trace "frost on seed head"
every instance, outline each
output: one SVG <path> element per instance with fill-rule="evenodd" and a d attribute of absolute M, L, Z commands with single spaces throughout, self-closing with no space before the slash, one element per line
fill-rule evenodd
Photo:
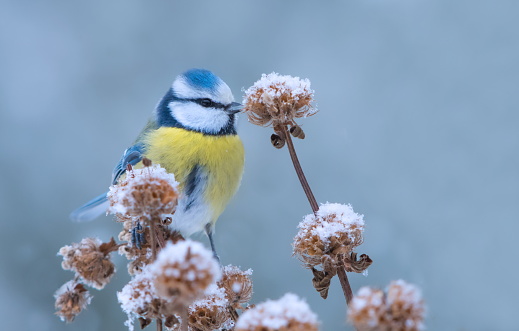
<path fill-rule="evenodd" d="M 268 300 L 251 309 L 247 310 L 241 315 L 236 324 L 236 331 L 275 331 L 279 330 L 288 331 L 314 331 L 318 330 L 318 322 L 317 317 L 310 309 L 307 303 L 293 294 L 288 293 L 278 300 Z"/>
<path fill-rule="evenodd" d="M 77 277 L 81 279 L 84 284 L 91 286 L 97 289 L 102 289 L 108 283 L 115 272 L 115 267 L 110 258 L 110 253 L 117 250 L 118 246 L 112 237 L 111 242 L 103 243 L 100 239 L 94 238 L 83 238 L 80 243 L 75 243 L 62 247 L 57 254 L 63 256 L 62 267 L 65 270 L 70 270 L 75 272 Z"/>
<path fill-rule="evenodd" d="M 166 170 L 158 165 L 152 165 L 139 169 L 133 169 L 127 172 L 127 176 L 116 184 L 111 186 L 108 195 L 110 206 L 108 212 L 123 218 L 144 216 L 148 217 L 164 214 L 168 214 L 172 213 L 177 203 L 178 193 L 178 183 L 175 179 L 173 174 L 167 173 Z"/>
<path fill-rule="evenodd" d="M 219 264 L 213 256 L 212 252 L 206 248 L 200 243 L 189 240 L 180 241 L 175 244 L 168 243 L 166 247 L 159 252 L 156 260 L 149 266 L 150 272 L 154 279 L 154 284 L 157 291 L 158 295 L 167 300 L 172 300 L 187 305 L 202 295 L 207 288 L 221 278 L 221 272 Z"/>
<path fill-rule="evenodd" d="M 262 74 L 262 78 L 245 91 L 244 102 L 244 109 L 251 123 L 262 126 L 295 125 L 294 119 L 304 117 L 310 116 L 316 113 L 316 109 L 312 105 L 314 92 L 310 87 L 310 80 L 286 75 L 280 75 L 274 72 L 270 74 Z"/>
<path fill-rule="evenodd" d="M 237 267 L 232 265 L 229 265 L 222 268 L 222 278 L 217 284 L 225 290 L 225 294 L 231 306 L 237 309 L 242 309 L 241 304 L 245 304 L 249 302 L 252 297 L 253 291 L 253 285 L 251 277 L 252 273 L 251 269 L 244 271 Z"/>
<path fill-rule="evenodd" d="M 329 255 L 346 254 L 352 252 L 354 248 L 360 245 L 363 241 L 364 220 L 362 215 L 355 213 L 350 205 L 346 205 L 334 203 L 321 204 L 318 211 L 314 214 L 307 215 L 298 226 L 299 232 L 295 237 L 293 242 L 294 254 L 300 257 L 308 266 L 312 267 L 321 263 L 323 255 Z"/>
<path fill-rule="evenodd" d="M 392 281 L 385 294 L 382 290 L 366 287 L 362 287 L 358 292 L 351 302 L 348 312 L 348 320 L 360 331 L 380 330 L 389 331 L 419 331 L 424 329 L 423 321 L 425 312 L 425 308 L 421 293 L 417 287 L 402 280 Z"/>
<path fill-rule="evenodd" d="M 193 330 L 208 331 L 217 330 L 223 327 L 226 329 L 231 329 L 233 325 L 233 322 L 229 313 L 228 306 L 229 303 L 225 295 L 224 289 L 219 287 L 215 284 L 211 284 L 206 291 L 204 297 L 195 301 L 189 306 L 188 315 L 188 321 L 189 325 Z"/>
<path fill-rule="evenodd" d="M 55 303 L 55 307 L 57 310 L 56 315 L 58 315 L 62 321 L 72 322 L 77 315 L 90 303 L 92 297 L 87 290 L 81 283 L 71 280 L 63 285 L 56 291 L 54 296 L 56 300 Z"/>
<path fill-rule="evenodd" d="M 146 325 L 154 319 L 159 318 L 165 321 L 176 321 L 177 319 L 174 313 L 178 310 L 178 306 L 174 303 L 160 298 L 157 293 L 153 283 L 153 277 L 147 268 L 135 276 L 121 291 L 117 293 L 117 297 L 122 309 L 127 314 L 128 319 L 125 323 L 130 330 L 134 330 L 133 321 L 138 318 L 142 325 Z"/>

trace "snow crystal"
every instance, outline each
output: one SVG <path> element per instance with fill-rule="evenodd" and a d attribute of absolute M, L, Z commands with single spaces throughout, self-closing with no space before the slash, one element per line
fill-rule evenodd
<path fill-rule="evenodd" d="M 290 320 L 294 320 L 301 323 L 307 323 L 315 325 L 318 324 L 317 317 L 310 309 L 306 302 L 298 298 L 295 294 L 287 293 L 283 297 L 276 301 L 272 300 L 268 300 L 263 303 L 259 304 L 254 308 L 244 312 L 239 319 L 236 325 L 236 329 L 246 329 L 253 328 L 257 326 L 261 326 L 276 330 L 285 327 L 289 324 Z"/>
<path fill-rule="evenodd" d="M 201 243 L 186 239 L 188 240 L 177 242 L 176 244 L 168 243 L 159 253 L 155 262 L 150 265 L 150 272 L 153 274 L 159 274 L 163 272 L 170 273 L 175 277 L 179 275 L 178 270 L 183 270 L 187 271 L 189 280 L 192 281 L 198 277 L 195 271 L 210 271 L 216 281 L 220 279 L 222 273 L 219 264 L 214 258 L 212 252 L 204 247 Z M 173 264 L 176 268 L 170 268 Z"/>
<path fill-rule="evenodd" d="M 303 235 L 305 231 L 310 230 L 312 234 L 316 235 L 324 242 L 328 242 L 332 236 L 340 236 L 341 233 L 348 233 L 353 228 L 357 228 L 364 229 L 364 224 L 363 215 L 360 215 L 354 212 L 351 206 L 337 203 L 326 203 L 321 205 L 316 214 L 310 214 L 304 217 L 303 221 L 298 226 L 301 230 L 300 235 Z M 328 219 L 333 221 L 321 221 Z M 355 240 L 351 235 L 350 239 Z M 318 222 L 316 225 L 316 218 Z"/>

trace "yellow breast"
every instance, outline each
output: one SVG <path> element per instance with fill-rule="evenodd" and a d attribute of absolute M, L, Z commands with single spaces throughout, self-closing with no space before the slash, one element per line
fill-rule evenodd
<path fill-rule="evenodd" d="M 174 174 L 176 179 L 180 184 L 180 189 L 182 190 L 190 172 L 197 165 L 201 166 L 208 176 L 208 181 L 204 196 L 205 200 L 212 206 L 213 214 L 212 223 L 216 220 L 238 188 L 242 176 L 244 163 L 244 150 L 240 138 L 236 135 L 213 136 L 178 128 L 162 127 L 149 133 L 145 138 L 146 151 L 145 156 L 163 167 L 169 172 Z"/>

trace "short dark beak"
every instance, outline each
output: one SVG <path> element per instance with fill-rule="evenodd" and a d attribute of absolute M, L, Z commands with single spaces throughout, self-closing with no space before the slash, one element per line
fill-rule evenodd
<path fill-rule="evenodd" d="M 243 105 L 240 103 L 234 102 L 225 108 L 225 112 L 229 114 L 230 115 L 235 114 L 239 112 L 243 109 Z"/>

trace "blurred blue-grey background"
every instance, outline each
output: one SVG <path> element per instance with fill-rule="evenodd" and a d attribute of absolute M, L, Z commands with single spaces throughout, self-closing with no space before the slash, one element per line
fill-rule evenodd
<path fill-rule="evenodd" d="M 73 274 L 62 270 L 56 253 L 61 246 L 95 235 L 106 241 L 121 229 L 109 216 L 87 224 L 74 224 L 67 219 L 70 211 L 108 188 L 113 165 L 132 141 L 175 76 L 190 67 L 210 68 L 227 82 L 240 101 L 243 88 L 249 87 L 264 73 L 277 72 L 311 79 L 320 113 L 302 122 L 307 138 L 296 142 L 302 165 L 319 201 L 350 203 L 357 212 L 366 215 L 365 242 L 357 251 L 368 254 L 375 260 L 367 276 L 350 274 L 353 290 L 365 285 L 384 287 L 392 280 L 401 278 L 421 286 L 428 305 L 428 330 L 519 330 L 518 234 L 519 230 L 519 2 L 512 0 L 375 0 L 307 1 L 303 0 L 157 1 L 100 0 L 78 1 L 0 0 L 0 190 L 1 226 L 0 305 L 2 330 L 126 330 L 115 294 L 128 280 L 124 258 L 116 256 L 119 272 L 103 292 L 93 290 L 94 302 L 70 326 L 54 317 L 53 292 Z M 251 125 L 242 116 L 238 127 L 247 151 L 246 168 L 241 189 L 217 225 L 216 242 L 223 263 L 254 269 L 255 303 L 291 292 L 305 298 L 322 322 L 322 330 L 352 330 L 345 322 L 345 303 L 338 281 L 334 280 L 329 298 L 324 302 L 311 286 L 311 275 L 291 254 L 291 244 L 298 222 L 311 211 L 290 162 L 288 152 L 270 147 L 270 130 Z"/>

